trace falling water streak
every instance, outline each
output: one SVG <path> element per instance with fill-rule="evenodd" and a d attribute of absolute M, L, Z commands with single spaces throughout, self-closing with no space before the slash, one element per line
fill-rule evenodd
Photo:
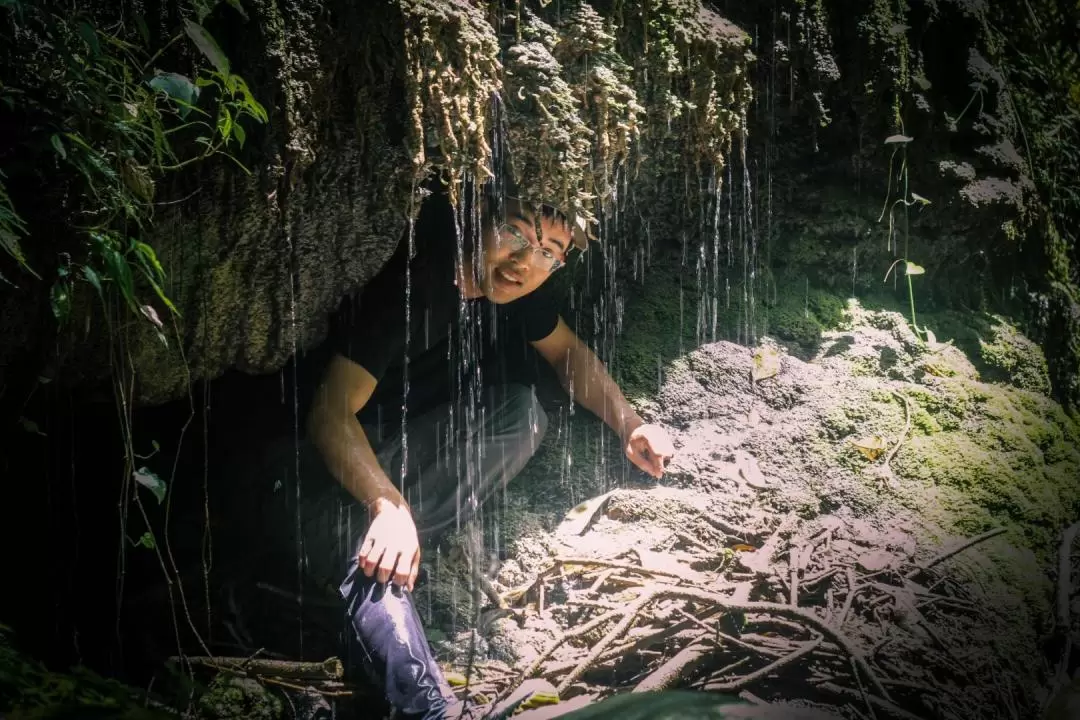
<path fill-rule="evenodd" d="M 301 511 L 302 491 L 300 449 L 298 374 L 296 358 L 297 351 L 296 326 L 296 287 L 298 279 L 296 248 L 287 222 L 285 222 L 285 239 L 289 255 L 289 276 L 288 280 L 290 311 L 289 317 L 290 357 L 294 358 L 293 363 L 292 401 L 293 411 L 294 473 L 295 497 L 295 529 L 297 541 L 297 596 L 299 627 L 299 655 L 303 658 L 304 636 L 303 609 L 304 601 L 304 559 L 302 535 L 302 515 Z"/>
<path fill-rule="evenodd" d="M 401 452 L 400 481 L 401 485 L 399 491 L 403 497 L 407 497 L 407 490 L 406 485 L 408 462 L 408 452 L 407 403 L 409 392 L 409 365 L 411 334 L 411 263 L 415 255 L 415 215 L 414 208 L 410 207 L 407 237 L 407 257 L 405 266 L 404 331 L 405 345 L 403 353 L 402 366 L 403 388 L 401 406 Z M 414 203 L 418 194 L 418 189 L 414 186 L 410 199 L 410 205 Z"/>
<path fill-rule="evenodd" d="M 717 175 L 717 169 L 714 164 L 711 170 L 710 187 L 710 197 L 713 204 L 713 218 L 711 235 L 713 251 L 713 266 L 711 312 L 711 341 L 716 343 L 717 337 L 719 294 L 719 285 L 721 272 L 719 259 L 720 243 L 720 189 L 718 185 L 719 179 Z"/>
<path fill-rule="evenodd" d="M 756 342 L 755 317 L 755 294 L 757 255 L 757 242 L 753 212 L 752 182 L 749 165 L 747 161 L 747 120 L 745 110 L 741 122 L 740 145 L 740 161 L 742 166 L 743 186 L 742 200 L 743 204 L 740 223 L 741 241 L 744 257 L 744 283 L 743 290 L 745 319 L 748 345 Z"/>
<path fill-rule="evenodd" d="M 857 246 L 853 248 L 853 252 L 852 293 L 851 298 L 857 298 Z"/>

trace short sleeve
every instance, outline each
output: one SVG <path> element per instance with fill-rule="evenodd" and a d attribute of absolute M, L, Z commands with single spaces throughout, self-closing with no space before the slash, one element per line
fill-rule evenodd
<path fill-rule="evenodd" d="M 405 303 L 404 270 L 405 255 L 400 246 L 398 251 L 376 276 L 369 281 L 358 295 L 345 301 L 335 316 L 331 331 L 334 350 L 364 368 L 378 381 L 382 379 L 388 369 L 401 361 L 405 346 Z"/>
<path fill-rule="evenodd" d="M 534 342 L 541 340 L 549 336 L 556 328 L 559 317 L 554 293 L 549 285 L 544 284 L 531 293 L 507 304 L 506 308 L 509 321 L 514 325 L 520 327 L 527 341 Z"/>

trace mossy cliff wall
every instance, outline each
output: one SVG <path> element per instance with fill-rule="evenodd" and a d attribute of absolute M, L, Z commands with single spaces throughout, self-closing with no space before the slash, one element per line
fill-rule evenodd
<path fill-rule="evenodd" d="M 508 167 L 525 196 L 573 209 L 602 236 L 602 223 L 636 187 L 646 196 L 664 180 L 722 167 L 749 101 L 749 37 L 695 0 L 622 0 L 594 2 L 468 2 L 464 0 L 373 0 L 364 3 L 303 0 L 243 0 L 246 19 L 223 2 L 204 21 L 271 116 L 265 128 L 251 130 L 240 158 L 252 171 L 248 176 L 229 162 L 209 161 L 160 188 L 150 238 L 169 276 L 165 290 L 182 314 L 166 348 L 149 323 L 126 318 L 114 332 L 124 338 L 139 402 L 156 403 L 183 395 L 191 381 L 213 378 L 231 368 L 259 374 L 284 367 L 290 356 L 322 339 L 328 313 L 375 274 L 392 252 L 418 207 L 417 179 L 439 170 L 459 192 L 468 178 L 491 178 L 493 168 Z M 50 329 L 37 321 L 15 323 L 4 353 L 10 378 L 18 367 L 29 377 L 55 362 L 62 378 L 79 381 L 102 379 L 110 367 L 107 338 L 90 293 L 83 292 L 82 315 L 62 332 L 58 359 Z M 155 9 L 143 9 L 166 39 L 188 14 L 186 8 L 167 1 Z M 24 294 L 5 298 L 5 307 L 43 307 L 48 301 Z M 679 208 L 639 209 L 677 227 Z"/>
<path fill-rule="evenodd" d="M 1077 211 L 1080 126 L 1080 80 L 1076 40 L 1080 11 L 1073 3 L 1050 0 L 1021 4 L 960 0 L 883 0 L 855 5 L 827 0 L 789 0 L 752 4 L 722 0 L 717 9 L 743 27 L 755 29 L 753 84 L 758 100 L 749 119 L 753 162 L 759 170 L 757 201 L 770 221 L 764 243 L 773 262 L 767 280 L 782 293 L 787 285 L 801 292 L 805 282 L 844 295 L 893 292 L 906 303 L 906 282 L 881 284 L 891 262 L 904 255 L 927 269 L 916 281 L 917 303 L 924 308 L 1005 311 L 1025 319 L 1025 330 L 1046 348 L 1056 397 L 1080 408 L 1080 294 L 1077 290 L 1080 250 L 1069 218 Z M 904 145 L 886 144 L 885 139 L 901 133 L 912 140 Z M 894 204 L 905 196 L 911 207 Z"/>

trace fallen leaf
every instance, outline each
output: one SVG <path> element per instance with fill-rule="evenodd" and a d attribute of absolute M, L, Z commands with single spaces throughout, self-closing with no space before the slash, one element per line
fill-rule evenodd
<path fill-rule="evenodd" d="M 872 461 L 877 460 L 886 448 L 885 440 L 879 436 L 874 436 L 850 441 L 853 446 L 868 459 Z"/>
<path fill-rule="evenodd" d="M 755 458 L 751 454 L 740 451 L 736 451 L 734 459 L 741 478 L 748 486 L 754 489 L 761 490 L 769 489 L 770 485 L 761 471 Z"/>
<path fill-rule="evenodd" d="M 731 549 L 736 552 L 754 552 L 757 548 L 747 544 L 740 543 L 732 546 L 731 545 Z"/>
<path fill-rule="evenodd" d="M 607 504 L 614 491 L 612 491 L 586 500 L 568 511 L 556 531 L 556 536 L 580 536 L 586 532 Z"/>
<path fill-rule="evenodd" d="M 778 374 L 781 368 L 780 357 L 776 350 L 770 347 L 761 347 L 754 353 L 751 371 L 752 382 L 757 382 L 774 376 Z"/>

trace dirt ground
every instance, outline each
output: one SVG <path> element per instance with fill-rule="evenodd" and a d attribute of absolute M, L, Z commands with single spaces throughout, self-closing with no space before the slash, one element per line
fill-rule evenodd
<path fill-rule="evenodd" d="M 844 718 L 1035 718 L 1046 703 L 1063 648 L 1047 641 L 1076 633 L 1069 576 L 1056 583 L 1062 529 L 1077 518 L 1080 474 L 1076 425 L 1042 394 L 1014 383 L 983 381 L 991 348 L 972 359 L 946 338 L 926 343 L 915 337 L 903 316 L 850 306 L 843 328 L 827 333 L 818 353 L 805 362 L 767 341 L 755 349 L 718 341 L 672 362 L 654 399 L 639 411 L 669 428 L 678 451 L 662 481 L 654 483 L 628 470 L 611 439 L 586 412 L 554 417 L 547 443 L 485 523 L 508 544 L 500 562 L 455 565 L 452 553 L 420 596 L 423 614 L 453 619 L 432 631 L 433 643 L 460 685 L 458 694 L 480 704 L 498 701 L 528 679 L 560 698 L 559 706 L 529 711 L 518 717 L 550 717 L 617 692 L 685 688 L 727 693 L 755 702 L 827 709 Z M 479 631 L 465 630 L 478 617 Z"/>

